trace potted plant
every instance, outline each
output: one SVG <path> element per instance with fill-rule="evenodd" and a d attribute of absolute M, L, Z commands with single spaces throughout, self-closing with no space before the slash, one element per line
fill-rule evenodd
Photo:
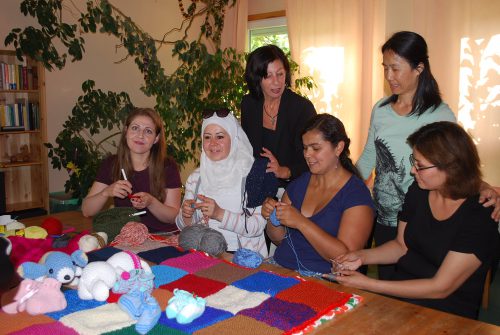
<path fill-rule="evenodd" d="M 94 179 L 101 160 L 109 154 L 116 152 L 117 138 L 121 131 L 125 119 L 133 107 L 128 95 L 123 92 L 118 94 L 94 89 L 95 84 L 91 79 L 83 83 L 82 88 L 84 95 L 80 96 L 68 119 L 63 125 L 63 129 L 56 138 L 55 145 L 51 143 L 45 143 L 53 168 L 60 169 L 64 168 L 68 171 L 69 177 L 65 184 L 65 192 L 71 194 L 73 198 L 80 199 L 85 197 Z"/>

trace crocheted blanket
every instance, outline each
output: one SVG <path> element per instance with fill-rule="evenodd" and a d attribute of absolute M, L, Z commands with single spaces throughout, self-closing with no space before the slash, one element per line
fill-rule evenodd
<path fill-rule="evenodd" d="M 334 290 L 320 283 L 298 277 L 284 276 L 269 271 L 244 268 L 223 260 L 211 257 L 201 252 L 184 252 L 172 247 L 164 247 L 157 249 L 138 253 L 142 258 L 157 263 L 151 267 L 155 275 L 155 287 L 153 295 L 161 306 L 162 314 L 158 323 L 148 334 L 194 334 L 198 335 L 261 334 L 305 334 L 330 319 L 355 307 L 361 300 L 360 296 L 345 293 Z M 31 316 L 25 313 L 9 315 L 0 312 L 0 333 L 26 334 L 137 334 L 134 327 L 135 321 L 119 308 L 116 302 L 120 296 L 112 293 L 106 302 L 79 299 L 76 290 L 69 289 L 64 292 L 68 304 L 67 308 L 61 311 L 37 316 Z M 168 319 L 165 314 L 167 303 L 172 296 L 175 288 L 186 290 L 206 299 L 206 308 L 204 314 L 189 324 L 178 324 L 175 319 Z M 89 254 L 90 260 L 104 260 L 120 250 L 111 246 Z"/>

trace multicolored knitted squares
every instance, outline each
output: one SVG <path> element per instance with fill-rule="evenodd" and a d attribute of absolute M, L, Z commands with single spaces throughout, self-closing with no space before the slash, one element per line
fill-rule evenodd
<path fill-rule="evenodd" d="M 336 291 L 319 282 L 296 277 L 284 276 L 268 271 L 244 268 L 220 259 L 214 258 L 200 252 L 183 253 L 173 247 L 161 247 L 155 255 L 154 250 L 146 251 L 142 257 L 155 260 L 160 264 L 151 266 L 155 279 L 152 295 L 157 301 L 161 310 L 160 320 L 147 334 L 194 335 L 236 335 L 257 334 L 261 335 L 294 334 L 306 334 L 336 315 L 355 308 L 362 299 L 358 296 Z M 106 303 L 93 300 L 80 300 L 76 290 L 68 290 L 64 292 L 68 307 L 62 311 L 28 318 L 23 317 L 23 312 L 14 317 L 0 312 L 0 334 L 38 334 L 42 333 L 70 335 L 79 334 L 104 334 L 108 335 L 129 334 L 136 334 L 135 321 L 115 303 L 121 295 L 111 294 Z M 206 307 L 203 314 L 188 324 L 179 324 L 175 318 L 169 320 L 165 314 L 169 299 L 173 296 L 174 289 L 179 289 L 194 293 L 206 300 Z M 111 256 L 117 248 L 107 248 L 97 256 L 101 260 L 106 260 L 105 255 Z"/>

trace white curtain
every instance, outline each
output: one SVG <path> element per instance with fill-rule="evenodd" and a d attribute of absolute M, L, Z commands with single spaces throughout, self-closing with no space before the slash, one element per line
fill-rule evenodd
<path fill-rule="evenodd" d="M 421 34 L 428 42 L 431 68 L 439 84 L 444 99 L 456 114 L 459 121 L 474 137 L 480 153 L 486 180 L 495 185 L 500 185 L 500 44 L 500 1 L 496 0 L 286 0 L 286 9 L 292 57 L 301 67 L 302 75 L 312 75 L 319 87 L 309 94 L 318 111 L 334 114 L 343 121 L 352 140 L 351 151 L 353 159 L 357 159 L 365 143 L 371 108 L 376 101 L 391 92 L 384 89 L 384 83 L 380 47 L 392 33 L 402 30 L 410 30 Z"/>
<path fill-rule="evenodd" d="M 238 0 L 232 8 L 226 10 L 224 24 L 224 28 L 221 40 L 221 47 L 226 48 L 230 47 L 234 48 L 239 52 L 244 52 L 247 41 L 248 4 L 248 0 Z"/>
<path fill-rule="evenodd" d="M 300 64 L 301 76 L 312 75 L 318 87 L 309 95 L 318 112 L 333 114 L 342 120 L 352 141 L 351 153 L 354 158 L 358 157 L 366 139 L 371 107 L 375 99 L 383 94 L 383 76 L 380 72 L 381 57 L 378 49 L 385 37 L 385 32 L 381 29 L 384 13 L 384 1 L 342 0 L 325 1 L 319 0 L 288 0 L 286 9 L 292 58 Z"/>

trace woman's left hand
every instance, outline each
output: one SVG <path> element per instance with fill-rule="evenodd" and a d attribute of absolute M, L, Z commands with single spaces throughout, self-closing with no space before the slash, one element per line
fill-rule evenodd
<path fill-rule="evenodd" d="M 299 224 L 304 217 L 295 207 L 290 204 L 281 202 L 276 205 L 276 216 L 282 225 L 292 228 L 298 229 Z"/>
<path fill-rule="evenodd" d="M 479 202 L 483 204 L 484 207 L 487 207 L 494 206 L 494 209 L 491 215 L 491 216 L 495 221 L 499 221 L 500 219 L 500 197 L 498 193 L 492 186 L 489 187 L 481 190 L 480 193 Z"/>
<path fill-rule="evenodd" d="M 198 198 L 201 202 L 196 203 L 195 206 L 196 208 L 200 209 L 203 215 L 215 220 L 222 221 L 224 214 L 224 210 L 220 208 L 216 201 L 213 199 L 200 194 L 198 194 Z"/>
<path fill-rule="evenodd" d="M 351 287 L 362 289 L 368 289 L 368 283 L 373 280 L 373 279 L 364 275 L 357 271 L 347 270 L 342 270 L 338 272 L 337 271 L 335 280 L 340 284 Z"/>
<path fill-rule="evenodd" d="M 262 148 L 263 152 L 260 155 L 269 159 L 269 163 L 267 165 L 266 173 L 270 172 L 274 173 L 277 178 L 283 179 L 287 179 L 291 177 L 291 172 L 289 168 L 285 166 L 281 166 L 276 158 L 272 153 L 271 151 L 264 147 Z"/>
<path fill-rule="evenodd" d="M 146 192 L 140 192 L 133 194 L 130 196 L 130 200 L 132 204 L 133 207 L 137 209 L 142 209 L 146 208 L 151 205 L 154 199 L 154 197 L 150 194 Z"/>

